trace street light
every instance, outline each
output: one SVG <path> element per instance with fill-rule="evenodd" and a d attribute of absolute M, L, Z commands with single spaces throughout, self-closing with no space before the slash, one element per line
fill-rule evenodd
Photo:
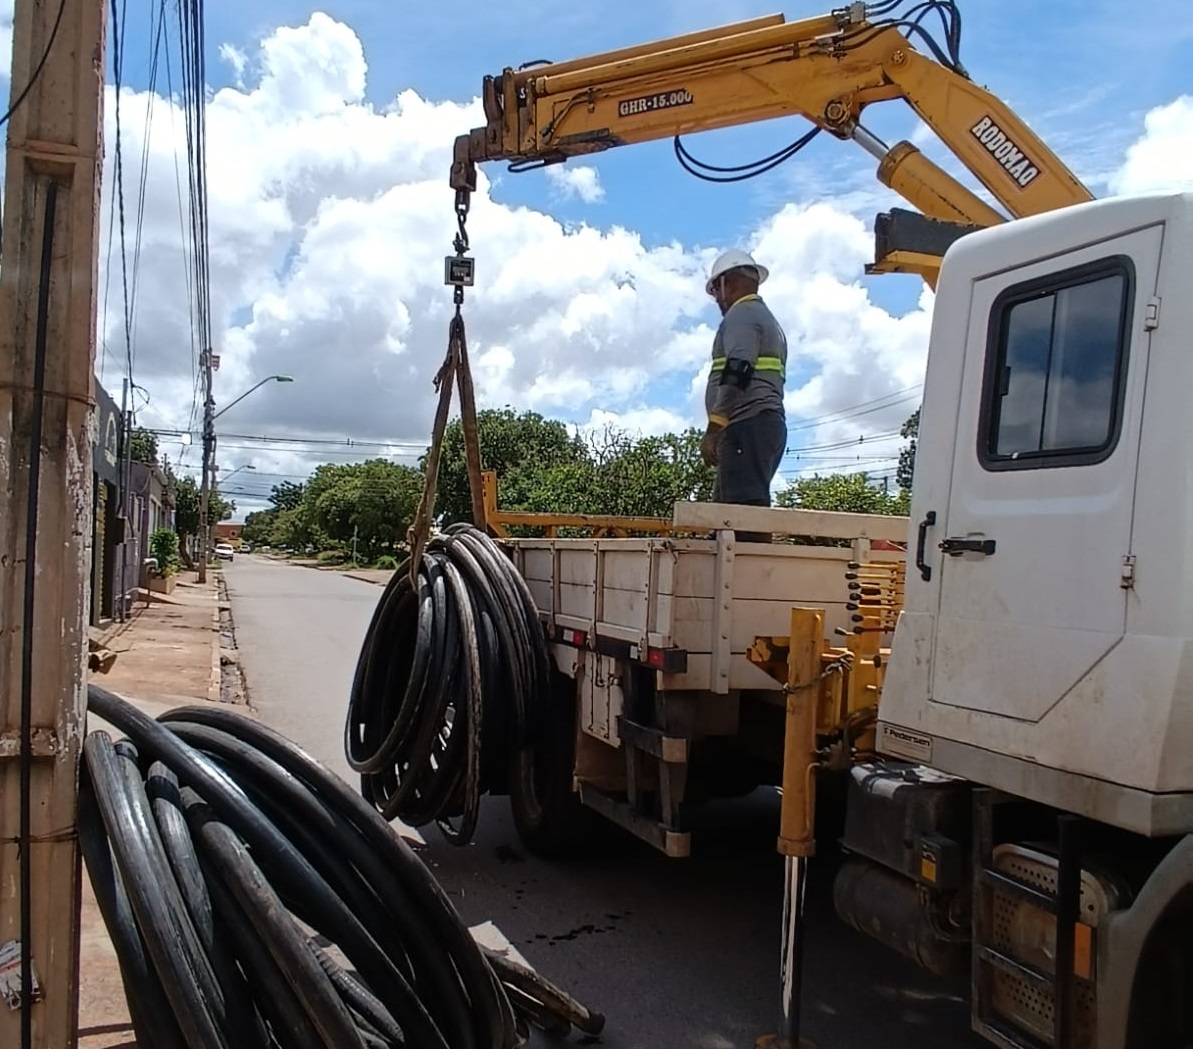
<path fill-rule="evenodd" d="M 245 464 L 238 467 L 233 470 L 227 475 L 221 479 L 221 483 L 225 483 L 234 475 L 242 470 L 255 470 L 255 466 L 251 464 Z M 216 471 L 218 474 L 218 467 Z"/>
<path fill-rule="evenodd" d="M 294 381 L 293 377 L 286 375 L 272 375 L 261 380 L 249 389 L 240 395 L 219 411 L 214 413 L 211 417 L 213 421 L 239 402 L 264 385 L 272 381 L 276 381 L 280 383 L 290 383 Z"/>
<path fill-rule="evenodd" d="M 207 563 L 210 555 L 211 531 L 208 515 L 212 471 L 211 466 L 214 460 L 216 440 L 214 420 L 265 384 L 272 381 L 289 383 L 295 381 L 289 375 L 272 375 L 261 380 L 232 401 L 218 412 L 213 412 L 214 404 L 211 387 L 211 353 L 207 350 L 204 355 L 205 389 L 203 442 L 204 448 L 200 512 L 201 554 L 197 582 L 205 584 Z"/>

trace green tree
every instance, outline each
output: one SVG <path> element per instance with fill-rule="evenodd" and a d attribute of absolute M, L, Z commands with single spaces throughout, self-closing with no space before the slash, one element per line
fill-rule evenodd
<path fill-rule="evenodd" d="M 919 408 L 907 419 L 900 431 L 902 437 L 910 441 L 900 452 L 896 473 L 896 482 L 901 489 L 910 492 L 913 483 L 920 416 L 920 410 Z"/>
<path fill-rule="evenodd" d="M 292 510 L 298 508 L 301 504 L 305 495 L 306 487 L 305 483 L 297 483 L 288 481 L 273 485 L 269 499 L 274 509 L 279 510 Z"/>
<path fill-rule="evenodd" d="M 152 465 L 158 464 L 159 458 L 159 446 L 157 437 L 147 429 L 139 427 L 132 430 L 129 439 L 129 453 L 131 461 Z"/>
<path fill-rule="evenodd" d="M 265 510 L 250 512 L 246 516 L 241 534 L 243 541 L 252 545 L 266 545 L 270 543 L 270 538 L 278 513 L 276 509 L 270 508 Z"/>
<path fill-rule="evenodd" d="M 160 528 L 150 533 L 148 545 L 150 555 L 157 560 L 157 574 L 164 578 L 174 574 L 179 568 L 179 538 L 176 532 L 168 528 Z"/>
<path fill-rule="evenodd" d="M 594 441 L 594 481 L 589 504 L 593 513 L 638 516 L 671 517 L 674 502 L 692 500 L 707 501 L 711 496 L 716 471 L 702 463 L 700 455 L 701 430 L 689 429 L 682 433 L 635 438 L 623 432 L 607 430 Z"/>
<path fill-rule="evenodd" d="M 776 502 L 778 506 L 830 511 L 875 514 L 900 514 L 906 512 L 901 494 L 891 495 L 870 479 L 869 475 L 864 473 L 834 474 L 797 479 L 776 495 Z"/>
<path fill-rule="evenodd" d="M 291 514 L 296 515 L 287 522 L 299 527 L 302 516 L 309 513 L 309 522 L 333 544 L 347 550 L 355 538 L 359 556 L 370 560 L 382 553 L 392 553 L 404 540 L 415 511 L 422 488 L 422 475 L 412 468 L 380 458 L 356 464 L 325 464 L 317 468 L 307 485 L 302 503 L 295 511 L 279 510 L 279 519 L 284 520 Z"/>
<path fill-rule="evenodd" d="M 483 469 L 497 471 L 503 506 L 522 508 L 529 492 L 541 489 L 540 473 L 564 464 L 582 463 L 586 457 L 585 444 L 560 421 L 547 419 L 534 412 L 517 413 L 508 408 L 498 410 L 488 409 L 478 412 L 477 422 Z M 436 495 L 436 515 L 445 523 L 468 520 L 472 517 L 462 426 L 456 419 L 445 430 Z M 419 462 L 419 471 L 425 473 L 428 458 L 425 454 Z"/>
<path fill-rule="evenodd" d="M 209 521 L 215 523 L 229 520 L 236 512 L 236 504 L 234 500 L 227 500 L 220 494 L 218 490 L 213 488 L 209 493 L 208 508 Z"/>

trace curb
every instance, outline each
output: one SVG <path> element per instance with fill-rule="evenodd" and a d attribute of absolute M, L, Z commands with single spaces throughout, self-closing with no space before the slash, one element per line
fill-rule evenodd
<path fill-rule="evenodd" d="M 221 698 L 222 684 L 220 618 L 219 584 L 215 581 L 213 589 L 212 635 L 211 656 L 211 671 L 207 696 L 209 702 L 219 702 Z"/>
<path fill-rule="evenodd" d="M 345 577 L 383 587 L 388 584 L 390 579 L 382 580 L 361 575 L 351 571 L 340 573 Z"/>

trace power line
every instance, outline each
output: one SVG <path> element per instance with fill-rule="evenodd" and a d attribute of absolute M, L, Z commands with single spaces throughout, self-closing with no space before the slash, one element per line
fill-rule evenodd
<path fill-rule="evenodd" d="M 916 393 L 922 389 L 922 383 L 892 393 L 806 420 L 789 427 L 789 432 L 812 428 L 850 419 L 882 410 L 913 399 Z M 890 398 L 899 398 L 884 404 L 879 403 Z"/>

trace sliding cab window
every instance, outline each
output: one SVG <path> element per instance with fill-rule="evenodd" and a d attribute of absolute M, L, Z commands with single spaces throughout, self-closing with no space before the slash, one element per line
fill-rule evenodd
<path fill-rule="evenodd" d="M 1129 258 L 1121 257 L 1006 289 L 992 310 L 979 455 L 987 469 L 1016 469 L 1082 465 L 1104 461 L 1115 448 L 1121 420 L 1133 295 L 1133 271 Z"/>

